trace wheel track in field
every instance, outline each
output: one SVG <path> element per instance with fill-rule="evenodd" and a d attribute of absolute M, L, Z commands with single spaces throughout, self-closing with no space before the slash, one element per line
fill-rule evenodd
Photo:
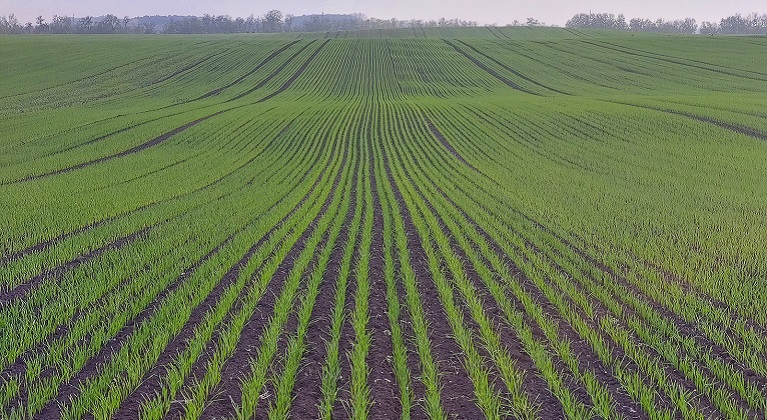
<path fill-rule="evenodd" d="M 166 53 L 153 54 L 143 58 L 136 60 L 84 77 L 44 88 L 38 89 L 31 91 L 23 92 L 0 97 L 0 100 L 39 93 L 54 89 L 60 88 L 103 76 L 116 70 L 138 64 L 143 61 L 152 60 L 162 60 L 166 61 L 170 58 L 177 57 L 183 53 L 183 51 L 170 56 Z M 163 82 L 173 77 L 177 76 L 198 66 L 211 58 L 227 53 L 223 52 L 206 58 L 190 65 L 185 66 L 171 74 L 149 84 L 149 86 Z M 214 42 L 205 40 L 204 42 L 195 43 L 190 46 L 197 46 Z"/>
<path fill-rule="evenodd" d="M 245 97 L 263 87 L 270 81 L 284 70 L 288 66 L 303 52 L 316 42 L 316 40 L 312 40 L 302 47 L 287 59 L 268 75 L 257 84 L 253 87 L 238 95 L 226 101 L 227 102 L 231 102 Z"/>
<path fill-rule="evenodd" d="M 551 64 L 544 61 L 544 59 L 540 57 L 536 57 L 530 50 L 530 49 L 523 46 L 516 42 L 511 41 L 507 42 L 496 42 L 494 44 L 514 54 L 519 55 L 537 63 L 542 66 L 551 66 Z M 575 72 L 570 71 L 559 67 L 553 67 L 553 69 L 560 73 L 567 75 L 567 76 L 589 84 L 595 84 L 604 88 L 613 89 L 609 86 L 595 82 L 584 77 Z M 569 93 L 565 93 L 566 95 L 575 96 L 575 95 Z M 523 49 L 527 50 L 524 52 L 520 51 Z M 549 46 L 545 47 L 553 48 Z"/>
<path fill-rule="evenodd" d="M 492 36 L 500 40 L 501 39 L 503 39 L 499 34 L 494 31 L 493 31 L 492 27 L 488 26 L 485 27 Z"/>
<path fill-rule="evenodd" d="M 21 183 L 49 177 L 77 170 L 137 153 L 158 145 L 177 135 L 209 119 L 234 109 L 233 108 L 214 113 L 197 119 L 182 126 L 176 128 L 152 139 L 126 150 L 113 154 L 57 170 L 41 174 L 28 176 L 24 178 L 13 181 L 2 183 L 0 185 L 7 185 Z M 118 133 L 126 131 L 134 127 L 129 127 L 96 140 L 97 141 Z"/>
<path fill-rule="evenodd" d="M 0 186 L 31 181 L 77 170 L 137 153 L 158 145 L 175 136 L 209 119 L 233 110 L 258 103 L 262 103 L 286 91 L 300 77 L 330 40 L 326 40 L 312 54 L 282 86 L 275 91 L 263 97 L 253 104 L 240 105 L 213 113 L 190 122 L 143 143 L 121 152 L 42 174 L 28 176 L 24 178 L 0 184 Z M 305 46 L 258 85 L 244 94 L 226 102 L 230 102 L 243 97 L 262 87 L 282 70 L 298 55 L 314 42 L 314 40 Z M 136 126 L 146 124 L 144 122 L 89 141 L 91 143 L 128 130 Z"/>
<path fill-rule="evenodd" d="M 69 238 L 99 227 L 121 218 L 141 211 L 154 206 L 158 203 L 144 205 L 135 209 L 124 212 L 86 225 L 71 232 L 63 233 L 49 240 L 42 242 L 36 244 L 18 251 L 13 252 L 0 257 L 0 266 L 16 261 L 28 255 L 43 251 L 48 248 Z"/>
<path fill-rule="evenodd" d="M 745 135 L 761 141 L 767 141 L 767 135 L 751 128 L 739 125 L 728 123 L 711 118 L 698 115 L 682 111 L 661 108 L 657 107 L 621 102 L 614 102 L 612 103 L 623 105 L 656 111 L 668 114 L 680 116 L 701 122 L 714 125 L 719 127 L 736 133 Z"/>
<path fill-rule="evenodd" d="M 165 56 L 165 54 L 156 54 L 129 62 L 85 77 L 52 86 L 31 91 L 23 92 L 0 97 L 0 100 L 38 93 L 74 84 L 105 75 L 116 70 L 136 64 L 154 58 Z"/>
<path fill-rule="evenodd" d="M 475 57 L 469 54 L 455 44 L 446 39 L 441 40 L 451 47 L 457 52 L 462 55 L 482 70 L 513 89 L 522 92 L 537 96 L 541 96 L 539 94 L 529 90 L 512 81 L 486 65 Z"/>
<path fill-rule="evenodd" d="M 474 171 L 480 174 L 480 172 L 476 167 L 471 164 L 460 154 L 458 152 L 437 128 L 433 123 L 431 119 L 424 114 L 422 115 L 432 135 L 456 158 L 462 163 Z"/>
<path fill-rule="evenodd" d="M 595 169 L 587 167 L 565 156 L 558 154 L 551 150 L 543 149 L 541 139 L 549 135 L 544 126 L 536 124 L 530 123 L 528 129 L 536 130 L 538 131 L 526 131 L 519 134 L 517 126 L 510 126 L 505 122 L 502 121 L 502 117 L 498 115 L 490 115 L 475 109 L 464 107 L 470 112 L 487 124 L 499 128 L 515 133 L 514 142 L 544 159 L 576 169 L 581 170 L 586 173 L 593 172 L 601 173 Z M 496 160 L 483 152 L 482 154 L 491 160 Z M 489 179 L 485 174 L 485 178 Z M 492 181 L 497 184 L 495 180 Z"/>
<path fill-rule="evenodd" d="M 699 69 L 724 74 L 730 76 L 750 79 L 765 82 L 767 82 L 767 79 L 747 76 L 735 73 L 736 71 L 767 77 L 767 74 L 744 69 L 740 69 L 684 58 L 649 52 L 633 48 L 622 46 L 604 41 L 595 42 L 587 41 L 581 41 L 587 44 L 638 57 L 647 58 Z"/>
<path fill-rule="evenodd" d="M 70 232 L 63 233 L 51 239 L 11 253 L 0 257 L 0 266 L 17 260 L 33 253 L 42 251 L 69 238 L 99 227 L 121 218 L 134 214 L 158 205 L 192 195 L 208 189 L 224 180 L 235 173 L 251 164 L 262 155 L 275 141 L 283 136 L 293 125 L 298 117 L 295 117 L 261 150 L 245 162 L 223 176 L 199 188 L 141 206 L 135 209 L 131 210 L 94 222 Z M 220 198 L 232 195 L 235 192 L 229 192 Z"/>
<path fill-rule="evenodd" d="M 257 103 L 261 103 L 266 101 L 286 91 L 304 72 L 309 66 L 314 59 L 318 56 L 321 51 L 331 40 L 327 40 L 321 44 L 312 54 L 299 68 L 281 87 L 274 92 L 260 99 Z"/>
<path fill-rule="evenodd" d="M 294 40 L 273 51 L 252 69 L 234 81 L 227 85 L 213 90 L 189 102 L 192 102 L 204 99 L 209 97 L 218 95 L 222 92 L 240 83 L 250 76 L 254 74 L 264 66 L 280 55 L 285 51 L 300 41 L 301 40 Z"/>
<path fill-rule="evenodd" d="M 88 252 L 60 265 L 45 270 L 41 273 L 3 293 L 0 297 L 0 308 L 5 307 L 13 302 L 23 298 L 34 288 L 42 283 L 45 279 L 50 278 L 58 277 L 92 260 L 109 251 L 118 250 L 127 245 L 140 238 L 145 237 L 155 228 L 162 224 L 169 222 L 172 219 L 166 219 L 165 221 L 140 229 L 136 231 Z"/>
<path fill-rule="evenodd" d="M 405 227 L 408 245 L 410 252 L 410 264 L 416 276 L 424 310 L 427 319 L 431 320 L 429 337 L 431 344 L 431 351 L 440 367 L 440 375 L 439 380 L 442 386 L 440 394 L 441 405 L 448 415 L 466 416 L 464 418 L 482 418 L 483 414 L 475 402 L 467 400 L 467 396 L 474 395 L 474 386 L 459 356 L 462 352 L 455 340 L 451 338 L 453 333 L 441 302 L 428 266 L 426 253 L 421 243 L 420 237 L 411 217 L 409 208 L 394 178 L 391 165 L 385 152 L 382 155 L 388 182 L 399 208 L 399 214 Z"/>
<path fill-rule="evenodd" d="M 476 53 L 490 60 L 507 71 L 513 74 L 518 77 L 544 89 L 560 94 L 568 96 L 572 96 L 571 94 L 555 89 L 549 86 L 543 84 L 533 79 L 514 69 L 508 65 L 472 46 L 461 40 L 455 40 L 459 43 L 470 49 Z"/>
<path fill-rule="evenodd" d="M 119 349 L 122 345 L 141 324 L 159 310 L 164 299 L 179 287 L 191 276 L 196 269 L 250 226 L 256 223 L 265 215 L 287 199 L 286 194 L 261 215 L 248 223 L 230 236 L 207 255 L 193 266 L 184 271 L 183 275 L 178 278 L 163 292 L 162 297 L 155 299 L 149 307 L 144 309 L 138 317 L 131 320 L 98 354 L 89 360 L 85 366 L 67 384 L 60 388 L 59 395 L 50 401 L 40 416 L 45 418 L 56 413 L 55 401 L 63 401 L 78 394 L 77 383 L 85 383 L 90 376 L 97 374 L 98 368 L 108 362 L 110 356 Z M 281 224 L 296 212 L 305 202 L 324 177 L 320 176 L 313 185 L 310 192 L 305 195 L 296 207 L 246 252 L 242 259 L 227 272 L 202 303 L 195 308 L 190 317 L 193 323 L 199 323 L 208 305 L 212 305 L 216 299 L 230 283 L 236 280 L 237 275 L 250 258 Z M 181 343 L 184 339 L 177 336 L 168 344 Z M 169 349 L 160 356 L 172 358 Z M 145 375 L 145 380 L 153 380 L 152 375 Z M 304 175 L 303 180 L 311 171 L 312 165 Z M 156 369 L 161 368 L 162 363 L 155 364 Z M 181 335 L 185 337 L 185 330 L 182 330 Z"/>

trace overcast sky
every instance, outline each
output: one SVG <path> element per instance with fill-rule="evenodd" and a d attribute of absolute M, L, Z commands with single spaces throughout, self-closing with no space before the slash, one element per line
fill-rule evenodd
<path fill-rule="evenodd" d="M 52 15 L 98 16 L 110 13 L 120 16 L 167 15 L 171 14 L 182 15 L 220 14 L 246 17 L 251 14 L 260 15 L 273 8 L 296 15 L 318 13 L 362 13 L 370 17 L 408 19 L 458 18 L 477 21 L 481 24 L 504 24 L 533 17 L 547 24 L 563 25 L 573 15 L 580 12 L 591 12 L 623 13 L 628 18 L 641 17 L 655 19 L 660 17 L 671 20 L 688 17 L 696 18 L 700 22 L 705 20 L 714 21 L 736 13 L 747 14 L 752 12 L 767 13 L 767 1 L 759 0 L 570 0 L 371 0 L 118 0 L 0 0 L 0 16 L 15 13 L 21 22 L 32 21 L 39 13 L 49 21 Z"/>

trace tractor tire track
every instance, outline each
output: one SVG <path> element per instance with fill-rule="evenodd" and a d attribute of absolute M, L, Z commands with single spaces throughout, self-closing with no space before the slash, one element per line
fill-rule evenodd
<path fill-rule="evenodd" d="M 531 91 L 510 80 L 486 65 L 476 58 L 466 52 L 456 45 L 446 39 L 441 40 L 454 49 L 481 69 L 498 80 L 515 90 L 516 90 L 533 95 L 540 96 L 539 94 Z"/>
<path fill-rule="evenodd" d="M 224 91 L 240 83 L 250 76 L 254 74 L 264 66 L 288 49 L 300 41 L 299 40 L 295 40 L 275 50 L 265 58 L 251 70 L 234 81 L 227 85 L 213 90 L 189 102 L 198 101 L 209 97 L 218 95 Z"/>
<path fill-rule="evenodd" d="M 47 173 L 36 175 L 32 175 L 22 179 L 5 184 L 5 185 L 31 181 L 77 170 L 140 152 L 162 143 L 174 136 L 183 132 L 209 119 L 234 109 L 234 108 L 226 110 L 220 111 L 198 119 L 176 128 L 144 143 L 118 153 L 114 154 Z"/>
<path fill-rule="evenodd" d="M 327 40 L 321 44 L 303 64 L 299 68 L 279 89 L 272 93 L 260 99 L 257 103 L 261 103 L 266 101 L 282 93 L 288 89 L 303 73 L 307 69 L 310 64 L 317 56 L 320 52 L 331 40 Z"/>
<path fill-rule="evenodd" d="M 424 115 L 423 116 L 429 129 L 433 136 L 456 158 L 462 163 L 474 171 L 480 174 L 480 172 L 476 167 L 471 164 L 461 155 L 456 150 L 444 136 L 436 127 L 433 123 L 431 119 Z"/>
<path fill-rule="evenodd" d="M 498 60 L 494 58 L 474 47 L 461 40 L 456 40 L 456 42 L 460 43 L 467 47 L 476 53 L 481 55 L 518 77 L 522 79 L 527 81 L 547 90 L 564 95 L 571 96 L 570 94 L 550 87 L 530 78 L 516 70 Z"/>
<path fill-rule="evenodd" d="M 580 41 L 583 43 L 596 47 L 609 50 L 636 57 L 640 57 L 643 59 L 650 59 L 701 70 L 751 80 L 762 82 L 767 81 L 763 78 L 753 77 L 740 74 L 735 72 L 722 70 L 695 64 L 686 63 L 683 61 L 660 57 L 649 54 L 644 54 L 637 52 L 627 51 L 623 49 L 612 46 L 612 44 L 604 45 L 600 43 L 592 41 Z"/>
<path fill-rule="evenodd" d="M 273 71 L 263 79 L 255 86 L 248 90 L 230 99 L 225 102 L 231 102 L 242 98 L 249 95 L 259 89 L 263 87 L 270 81 L 280 73 L 297 57 L 304 51 L 312 45 L 316 40 L 312 40 L 297 51 Z"/>
<path fill-rule="evenodd" d="M 153 229 L 162 223 L 157 224 L 139 230 L 77 257 L 65 263 L 46 270 L 8 291 L 0 295 L 0 308 L 6 306 L 12 302 L 21 299 L 25 296 L 34 288 L 42 283 L 45 279 L 58 277 L 92 260 L 109 251 L 118 250 L 132 242 L 147 235 Z"/>
<path fill-rule="evenodd" d="M 730 131 L 748 136 L 761 141 L 767 141 L 767 134 L 758 131 L 748 127 L 727 123 L 711 118 L 697 115 L 681 111 L 666 109 L 643 105 L 619 102 L 613 102 L 618 104 L 651 110 L 684 117 L 709 124 L 711 124 Z"/>

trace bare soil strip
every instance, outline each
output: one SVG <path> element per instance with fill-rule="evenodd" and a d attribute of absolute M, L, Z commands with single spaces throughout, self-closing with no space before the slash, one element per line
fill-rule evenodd
<path fill-rule="evenodd" d="M 215 89 L 189 102 L 201 100 L 213 96 L 217 95 L 226 90 L 240 83 L 248 77 L 255 73 L 268 63 L 285 51 L 300 41 L 301 40 L 295 40 L 275 50 L 265 58 L 251 70 L 245 74 L 229 84 L 220 88 Z"/>
<path fill-rule="evenodd" d="M 14 183 L 25 182 L 60 174 L 80 169 L 129 155 L 134 154 L 160 144 L 178 134 L 211 118 L 230 110 L 224 110 L 198 119 L 184 125 L 159 136 L 151 140 L 121 152 L 58 170 L 42 174 L 29 176 L 25 178 L 11 182 Z"/>
<path fill-rule="evenodd" d="M 319 46 L 312 54 L 299 68 L 281 87 L 274 92 L 260 99 L 257 103 L 261 103 L 266 101 L 282 93 L 288 89 L 303 73 L 307 69 L 310 64 L 317 56 L 320 52 L 331 40 L 327 40 Z"/>
<path fill-rule="evenodd" d="M 457 151 L 437 128 L 429 118 L 424 116 L 426 122 L 433 136 L 438 139 L 443 146 L 455 157 L 465 165 L 474 171 L 479 173 L 480 171 L 474 166 L 465 160 L 466 159 L 457 152 Z"/>
<path fill-rule="evenodd" d="M 368 360 L 371 397 L 373 404 L 370 411 L 370 419 L 387 419 L 397 415 L 402 412 L 398 385 L 394 376 L 393 357 L 393 348 L 387 310 L 386 282 L 384 272 L 384 258 L 383 217 L 381 204 L 378 198 L 378 188 L 374 165 L 372 148 L 369 148 L 370 167 L 369 172 L 371 191 L 373 198 L 373 208 L 367 211 L 373 211 L 373 234 L 372 239 L 369 277 L 370 285 L 369 309 L 370 317 L 368 325 L 372 338 Z"/>
<path fill-rule="evenodd" d="M 157 225 L 147 227 L 102 246 L 65 263 L 55 267 L 51 268 L 19 285 L 7 292 L 0 295 L 0 308 L 16 300 L 23 298 L 29 291 L 39 285 L 47 278 L 57 277 L 76 268 L 81 265 L 96 258 L 107 251 L 119 249 L 139 238 L 146 235 Z"/>
<path fill-rule="evenodd" d="M 464 51 L 459 47 L 451 42 L 445 39 L 443 39 L 444 42 L 455 49 L 459 53 L 464 56 L 468 59 L 478 67 L 497 79 L 508 86 L 516 90 L 530 94 L 540 96 L 540 95 L 536 93 L 524 88 L 516 83 L 510 80 L 489 67 L 474 57 Z"/>
<path fill-rule="evenodd" d="M 476 53 L 481 55 L 518 77 L 523 79 L 538 86 L 551 91 L 557 93 L 570 96 L 570 94 L 566 93 L 543 84 L 533 79 L 532 79 L 502 62 L 494 58 L 474 47 L 461 40 L 456 40 Z"/>
<path fill-rule="evenodd" d="M 581 41 L 590 45 L 607 49 L 633 56 L 652 59 L 679 65 L 732 76 L 737 77 L 764 82 L 766 78 L 751 77 L 736 73 L 736 72 L 713 68 L 711 67 L 718 67 L 730 70 L 736 70 L 734 69 L 707 63 L 701 63 L 705 65 L 692 64 L 688 63 L 677 57 L 671 58 L 663 58 L 669 56 L 660 56 L 655 54 L 647 53 L 637 50 L 602 41 L 601 42 Z M 739 71 L 765 76 L 761 73 L 736 69 Z"/>
<path fill-rule="evenodd" d="M 298 419 L 318 418 L 318 409 L 323 397 L 320 385 L 322 383 L 323 365 L 326 359 L 326 348 L 325 344 L 330 338 L 328 334 L 331 328 L 331 315 L 335 304 L 334 299 L 338 282 L 338 275 L 342 265 L 345 248 L 360 241 L 361 231 L 355 239 L 350 236 L 350 228 L 356 207 L 363 204 L 357 202 L 357 170 L 355 169 L 352 181 L 351 198 L 349 212 L 340 232 L 329 261 L 312 314 L 311 326 L 308 330 L 306 340 L 307 350 L 296 380 L 294 388 L 294 398 L 290 411 L 291 418 Z M 350 303 L 349 292 L 352 288 L 352 282 L 348 281 L 344 302 Z M 352 267 L 355 267 L 356 258 L 356 252 L 352 258 Z M 341 343 L 339 354 L 344 355 L 344 347 Z"/>
<path fill-rule="evenodd" d="M 287 59 L 278 67 L 274 71 L 268 75 L 252 88 L 242 93 L 227 101 L 228 102 L 234 101 L 242 98 L 250 94 L 266 85 L 269 81 L 278 75 L 283 70 L 298 56 L 317 40 L 312 40 L 297 51 Z"/>

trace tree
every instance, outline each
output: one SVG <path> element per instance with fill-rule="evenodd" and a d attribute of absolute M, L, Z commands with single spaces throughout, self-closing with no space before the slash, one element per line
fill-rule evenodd
<path fill-rule="evenodd" d="M 34 28 L 35 33 L 49 33 L 50 31 L 50 27 L 45 22 L 45 18 L 41 15 L 39 15 L 36 19 L 36 25 L 35 30 Z"/>
<path fill-rule="evenodd" d="M 614 28 L 620 30 L 627 30 L 628 28 L 628 24 L 627 24 L 625 16 L 623 14 L 619 14 L 614 24 Z"/>
<path fill-rule="evenodd" d="M 287 33 L 288 32 L 292 31 L 292 27 L 295 17 L 293 14 L 286 14 L 285 17 L 284 21 Z"/>
<path fill-rule="evenodd" d="M 263 26 L 263 32 L 271 32 L 269 33 L 277 32 L 281 32 L 282 28 L 283 20 L 283 16 L 281 11 L 275 9 L 268 12 L 264 15 L 262 26 Z"/>
<path fill-rule="evenodd" d="M 78 20 L 78 31 L 82 33 L 91 33 L 92 28 L 93 24 L 93 19 L 91 16 L 87 16 Z"/>
<path fill-rule="evenodd" d="M 714 23 L 705 21 L 701 23 L 700 28 L 700 33 L 703 35 L 714 35 L 718 33 L 719 33 L 719 28 L 717 23 Z"/>
<path fill-rule="evenodd" d="M 529 17 L 531 18 L 527 18 L 526 25 L 529 26 L 539 26 L 541 25 L 539 21 L 536 19 Z"/>
<path fill-rule="evenodd" d="M 96 26 L 96 32 L 102 34 L 114 34 L 119 28 L 120 23 L 120 19 L 113 15 L 108 13 Z"/>

